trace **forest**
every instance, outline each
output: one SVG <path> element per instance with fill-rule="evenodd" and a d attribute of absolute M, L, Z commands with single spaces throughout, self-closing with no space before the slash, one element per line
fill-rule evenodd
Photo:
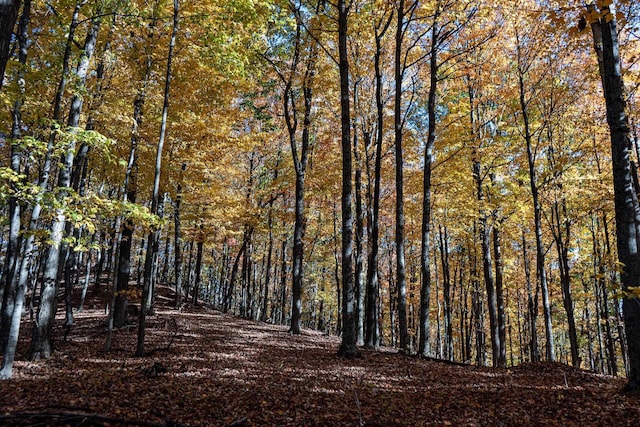
<path fill-rule="evenodd" d="M 103 351 L 118 353 L 112 343 L 135 328 L 127 354 L 150 355 L 149 333 L 167 310 L 177 314 L 205 308 L 246 320 L 257 330 L 279 324 L 295 344 L 299 335 L 330 336 L 339 357 L 351 360 L 394 349 L 399 355 L 480 368 L 513 368 L 546 362 L 624 379 L 626 392 L 640 391 L 640 172 L 640 4 L 632 0 L 485 0 L 212 0 L 12 0 L 0 2 L 0 329 L 1 379 L 12 379 L 17 361 L 43 362 L 54 357 L 58 346 L 83 329 L 86 313 L 100 313 L 99 341 Z"/>

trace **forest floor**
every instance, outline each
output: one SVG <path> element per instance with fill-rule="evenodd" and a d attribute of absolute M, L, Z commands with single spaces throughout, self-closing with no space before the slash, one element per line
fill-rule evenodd
<path fill-rule="evenodd" d="M 503 425 L 618 426 L 640 424 L 640 398 L 627 396 L 621 393 L 626 380 L 591 373 L 556 363 L 529 363 L 507 369 L 496 369 L 457 365 L 402 355 L 393 350 L 365 351 L 360 359 L 346 360 L 336 355 L 340 340 L 307 329 L 299 336 L 288 335 L 286 327 L 248 321 L 204 307 L 197 307 L 179 311 L 161 307 L 148 320 L 146 348 L 153 353 L 145 358 L 134 357 L 137 327 L 114 330 L 112 352 L 104 352 L 106 329 L 104 310 L 88 309 L 76 315 L 76 324 L 65 341 L 60 320 L 54 332 L 57 338 L 53 357 L 47 361 L 31 362 L 20 359 L 14 364 L 14 378 L 0 383 L 0 425 L 27 426 L 35 425 L 226 426 L 297 426 L 301 425 L 390 426 L 412 425 L 493 426 Z M 30 335 L 30 326 L 25 323 L 18 352 L 24 355 Z"/>

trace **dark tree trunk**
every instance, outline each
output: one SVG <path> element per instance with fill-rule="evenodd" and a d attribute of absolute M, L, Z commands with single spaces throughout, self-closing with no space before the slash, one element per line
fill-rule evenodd
<path fill-rule="evenodd" d="M 530 338 L 529 349 L 531 361 L 536 362 L 540 361 L 540 354 L 537 336 L 537 331 L 538 301 L 537 290 L 534 294 L 530 277 L 530 264 L 527 247 L 527 243 L 525 231 L 522 229 L 522 248 L 524 269 L 527 294 L 527 302 Z"/>
<path fill-rule="evenodd" d="M 287 269 L 286 256 L 287 243 L 286 239 L 282 241 L 281 252 L 281 263 L 280 286 L 281 293 L 280 304 L 280 318 L 279 324 L 284 325 L 286 321 L 286 312 L 287 290 L 286 284 L 287 278 Z"/>
<path fill-rule="evenodd" d="M 524 78 L 527 70 L 523 64 L 520 48 L 520 39 L 518 38 L 517 42 L 519 98 L 520 98 L 520 111 L 523 122 L 529 174 L 529 181 L 533 207 L 534 211 L 534 224 L 536 243 L 536 277 L 542 293 L 546 341 L 546 357 L 548 361 L 555 361 L 555 348 L 552 323 L 551 306 L 545 266 L 545 248 L 543 244 L 542 231 L 542 209 L 539 197 L 539 190 L 535 165 L 535 158 L 533 148 L 533 137 L 529 120 L 528 100 L 526 99 Z"/>
<path fill-rule="evenodd" d="M 505 307 L 504 309 L 505 302 L 503 282 L 503 269 L 500 221 L 494 224 L 493 233 L 494 267 L 495 267 L 495 289 L 497 309 L 497 323 L 499 342 L 499 351 L 497 361 L 497 367 L 506 367 L 507 363 L 506 349 L 507 345 L 506 336 L 506 330 Z"/>
<path fill-rule="evenodd" d="M 633 289 L 637 284 L 640 277 L 640 255 L 637 250 L 640 239 L 640 208 L 635 188 L 637 184 L 630 160 L 632 147 L 624 94 L 624 85 L 622 76 L 616 25 L 616 20 L 607 5 L 601 9 L 604 16 L 592 25 L 594 40 L 601 66 L 600 70 L 603 86 L 607 112 L 607 120 L 610 131 L 611 140 L 618 257 L 620 263 L 623 267 L 620 276 L 624 293 L 623 310 L 627 341 L 629 364 L 627 391 L 638 392 L 640 388 L 640 302 Z"/>
<path fill-rule="evenodd" d="M 453 331 L 452 327 L 451 290 L 451 281 L 449 255 L 448 240 L 448 236 L 447 229 L 440 226 L 439 235 L 440 249 L 442 269 L 442 274 L 444 313 L 445 348 L 444 357 L 449 360 L 453 360 Z"/>
<path fill-rule="evenodd" d="M 383 79 L 381 68 L 382 40 L 391 23 L 394 14 L 390 13 L 384 24 L 382 19 L 377 23 L 375 36 L 376 48 L 374 57 L 375 75 L 375 86 L 377 133 L 375 140 L 374 171 L 374 186 L 370 225 L 370 251 L 367 266 L 366 315 L 365 346 L 369 348 L 378 348 L 380 344 L 379 340 L 378 317 L 378 305 L 379 283 L 378 277 L 379 241 L 379 214 L 380 208 L 381 174 L 382 146 L 384 135 L 384 102 L 382 93 Z"/>
<path fill-rule="evenodd" d="M 353 246 L 352 177 L 351 138 L 349 82 L 348 46 L 347 39 L 349 9 L 345 0 L 338 0 L 337 4 L 338 12 L 338 39 L 340 86 L 342 166 L 342 190 L 341 194 L 342 216 L 342 310 L 343 318 L 342 339 L 338 354 L 347 358 L 359 357 L 360 353 L 357 346 L 357 339 L 354 284 L 352 259 L 353 253 Z"/>
<path fill-rule="evenodd" d="M 358 148 L 358 134 L 354 124 L 354 146 L 353 151 L 356 164 L 355 177 L 355 208 L 356 221 L 355 244 L 355 272 L 356 312 L 356 319 L 357 341 L 358 345 L 364 345 L 365 299 L 365 277 L 364 254 L 364 228 L 365 214 L 362 201 L 362 171 Z"/>
<path fill-rule="evenodd" d="M 573 301 L 571 287 L 571 282 L 569 258 L 570 221 L 567 217 L 566 206 L 566 200 L 555 201 L 552 212 L 552 225 L 554 238 L 558 255 L 560 279 L 560 283 L 562 291 L 564 308 L 566 313 L 572 365 L 578 367 L 580 366 L 580 361 Z"/>
<path fill-rule="evenodd" d="M 267 322 L 267 314 L 269 298 L 269 287 L 271 283 L 271 277 L 272 263 L 274 239 L 273 238 L 273 212 L 272 214 L 273 206 L 273 201 L 271 201 L 269 205 L 268 216 L 268 243 L 266 265 L 264 273 L 264 291 L 262 295 L 262 307 L 260 315 L 260 322 Z"/>
<path fill-rule="evenodd" d="M 403 53 L 402 48 L 405 31 L 405 0 L 399 0 L 397 7 L 397 17 L 395 41 L 395 59 L 394 63 L 395 79 L 394 119 L 395 149 L 395 174 L 396 180 L 395 187 L 396 191 L 395 216 L 396 271 L 397 301 L 398 308 L 399 346 L 401 351 L 410 353 L 407 319 L 405 249 L 405 225 L 403 189 L 404 185 L 403 172 L 404 167 L 403 154 L 403 126 L 402 103 L 402 90 L 404 71 L 402 60 Z"/>
<path fill-rule="evenodd" d="M 437 14 L 432 25 L 430 60 L 430 84 L 427 102 L 428 118 L 428 134 L 424 152 L 423 189 L 421 236 L 421 277 L 422 281 L 420 303 L 420 337 L 418 353 L 427 357 L 430 353 L 429 338 L 429 324 L 431 281 L 431 261 L 430 257 L 431 247 L 431 182 L 433 162 L 433 154 L 436 136 L 436 106 L 438 71 L 437 51 L 438 35 Z"/>
<path fill-rule="evenodd" d="M 203 249 L 204 243 L 202 240 L 202 235 L 197 242 L 197 249 L 195 269 L 195 281 L 193 294 L 192 299 L 192 303 L 195 307 L 198 303 L 198 298 L 200 293 L 201 281 L 202 260 L 203 256 Z"/>
<path fill-rule="evenodd" d="M 10 46 L 12 37 L 20 8 L 21 1 L 15 0 L 9 0 L 0 2 L 0 89 L 1 91 L 5 72 L 5 68 L 10 56 Z"/>
<path fill-rule="evenodd" d="M 237 255 L 234 261 L 232 268 L 231 275 L 229 281 L 229 285 L 227 289 L 227 293 L 225 297 L 224 306 L 223 310 L 225 313 L 231 310 L 233 306 L 233 300 L 235 284 L 237 274 L 239 267 L 239 263 L 241 258 L 245 253 L 247 245 L 247 240 L 245 238 Z"/>
<path fill-rule="evenodd" d="M 175 304 L 175 308 L 179 309 L 182 304 L 182 288 L 183 276 L 182 257 L 183 259 L 182 250 L 183 241 L 182 239 L 180 214 L 181 212 L 181 204 L 183 195 L 182 190 L 182 185 L 178 183 L 176 194 L 177 192 L 174 208 L 174 276 L 175 283 L 174 284 L 176 297 Z M 187 164 L 184 161 L 181 169 L 184 174 Z"/>
<path fill-rule="evenodd" d="M 140 130 L 144 117 L 144 110 L 147 94 L 147 86 L 151 77 L 152 58 L 149 53 L 146 58 L 143 78 L 133 104 L 133 123 L 131 133 L 131 145 L 124 183 L 124 202 L 135 203 L 137 198 L 138 156 L 138 147 L 140 140 Z M 131 219 L 124 219 L 121 226 L 121 237 L 118 252 L 117 273 L 115 285 L 116 297 L 112 315 L 114 327 L 121 327 L 128 323 L 127 311 L 129 282 L 131 274 L 131 256 L 135 224 Z"/>
<path fill-rule="evenodd" d="M 497 317 L 498 306 L 495 289 L 495 284 L 493 272 L 493 264 L 491 252 L 491 228 L 485 206 L 485 195 L 483 185 L 483 177 L 481 169 L 481 165 L 477 158 L 477 150 L 474 149 L 473 171 L 473 175 L 476 187 L 476 195 L 479 206 L 479 235 L 481 247 L 483 264 L 483 274 L 486 292 L 487 292 L 487 304 L 489 316 L 489 330 L 491 341 L 493 367 L 498 366 L 498 359 L 500 352 L 500 340 Z"/>
<path fill-rule="evenodd" d="M 167 62 L 160 135 L 157 147 L 156 156 L 154 179 L 151 202 L 151 214 L 158 214 L 160 179 L 163 147 L 166 133 L 167 121 L 171 83 L 172 63 L 179 20 L 179 0 L 173 0 L 173 24 L 172 31 L 167 58 Z M 147 251 L 145 260 L 144 279 L 141 307 L 139 314 L 138 335 L 136 353 L 137 356 L 145 356 L 144 346 L 147 310 L 145 306 L 153 291 L 151 280 L 152 271 L 154 270 L 154 259 L 157 252 L 157 243 L 159 235 L 159 230 L 153 230 L 148 237 Z"/>

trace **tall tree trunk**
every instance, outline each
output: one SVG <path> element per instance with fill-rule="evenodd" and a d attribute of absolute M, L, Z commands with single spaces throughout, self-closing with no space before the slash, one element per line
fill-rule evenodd
<path fill-rule="evenodd" d="M 566 206 L 566 200 L 554 202 L 552 213 L 552 225 L 554 238 L 558 255 L 560 279 L 560 283 L 562 291 L 564 308 L 566 313 L 572 365 L 578 367 L 580 366 L 580 361 L 573 301 L 571 287 L 571 281 L 569 261 L 569 257 L 570 221 L 567 217 Z"/>
<path fill-rule="evenodd" d="M 58 273 L 62 248 L 63 233 L 66 221 L 66 216 L 64 208 L 57 208 L 51 229 L 51 239 L 43 279 L 40 304 L 36 321 L 34 326 L 30 352 L 31 359 L 49 358 L 51 354 L 51 331 L 55 317 L 56 303 L 56 294 L 58 287 Z M 100 18 L 95 18 L 86 37 L 84 47 L 75 73 L 81 91 L 85 84 L 89 63 L 95 49 L 100 23 Z M 76 139 L 72 137 L 62 157 L 58 177 L 57 188 L 64 189 L 71 187 L 71 176 L 76 144 Z M 67 123 L 70 132 L 75 133 L 78 127 L 83 103 L 82 95 L 75 95 L 72 100 Z M 77 21 L 80 8 L 85 2 L 77 2 L 72 21 Z M 64 190 L 60 192 L 59 198 L 64 198 L 68 192 Z"/>
<path fill-rule="evenodd" d="M 147 95 L 147 87 L 151 78 L 152 64 L 152 55 L 147 52 L 142 80 L 133 104 L 133 122 L 131 132 L 131 144 L 124 182 L 124 191 L 123 202 L 135 203 L 137 198 L 138 158 L 138 147 L 140 140 L 140 131 L 144 117 L 144 111 Z M 132 219 L 127 218 L 122 221 L 121 226 L 118 251 L 117 274 L 115 284 L 115 302 L 110 315 L 113 319 L 114 327 L 121 327 L 128 323 L 127 311 L 128 299 L 127 294 L 131 272 L 131 257 L 134 235 L 135 225 Z"/>
<path fill-rule="evenodd" d="M 195 307 L 198 303 L 198 298 L 200 293 L 201 281 L 203 250 L 204 243 L 202 239 L 205 237 L 199 236 L 197 244 L 197 251 L 195 269 L 195 279 L 194 290 L 192 298 L 192 303 Z"/>
<path fill-rule="evenodd" d="M 174 253 L 174 282 L 176 299 L 175 302 L 175 308 L 179 309 L 182 304 L 182 284 L 183 280 L 182 253 L 182 244 L 181 221 L 180 217 L 181 209 L 181 204 L 183 195 L 181 182 L 177 185 L 176 198 L 174 206 L 174 244 L 175 248 Z M 181 169 L 183 174 L 186 169 L 187 163 L 183 162 Z"/>
<path fill-rule="evenodd" d="M 42 199 L 48 189 L 52 166 L 52 161 L 56 132 L 54 132 L 55 128 L 62 118 L 62 106 L 63 94 L 66 87 L 71 66 L 70 65 L 71 48 L 76 29 L 78 25 L 78 15 L 81 4 L 77 2 L 70 24 L 62 64 L 62 72 L 54 100 L 53 111 L 53 124 L 50 134 L 43 164 L 40 175 L 38 187 L 39 190 L 31 212 L 31 217 L 29 223 L 30 234 L 23 246 L 24 248 L 19 268 L 18 282 L 17 286 L 26 288 L 29 277 L 29 271 L 32 266 L 36 246 L 35 241 L 36 232 L 43 205 Z M 7 306 L 2 310 L 9 310 Z"/>
<path fill-rule="evenodd" d="M 530 277 L 530 264 L 527 247 L 527 241 L 525 232 L 523 228 L 522 233 L 522 248 L 524 269 L 527 294 L 527 304 L 530 336 L 529 349 L 531 361 L 536 362 L 540 361 L 540 355 L 537 334 L 538 298 L 537 290 L 534 294 Z"/>
<path fill-rule="evenodd" d="M 260 318 L 261 322 L 267 322 L 267 314 L 269 298 L 269 288 L 271 281 L 272 262 L 274 241 L 273 234 L 273 201 L 270 200 L 268 214 L 268 243 L 266 265 L 264 272 L 264 291 L 262 297 L 262 306 Z M 277 173 L 275 173 L 275 174 L 277 178 Z"/>
<path fill-rule="evenodd" d="M 4 261 L 3 270 L 0 276 L 0 353 L 4 353 L 8 341 L 18 289 L 18 279 L 20 263 L 20 247 L 21 241 L 20 232 L 22 227 L 21 214 L 22 206 L 17 197 L 13 195 L 9 197 L 8 210 L 9 232 Z M 21 162 L 23 155 L 19 141 L 21 137 L 22 116 L 22 107 L 25 97 L 24 70 L 21 66 L 16 76 L 19 88 L 19 92 L 13 106 L 12 115 L 12 123 L 10 145 L 10 169 L 17 177 L 21 172 Z M 20 21 L 18 32 L 19 61 L 22 67 L 26 64 L 27 56 L 27 41 L 28 33 L 27 29 L 30 19 L 31 0 L 27 0 L 25 4 Z M 19 190 L 17 184 L 11 184 L 11 190 L 15 195 Z M 8 6 L 0 6 L 0 14 L 4 13 L 1 8 Z M 9 377 L 11 371 L 9 366 Z"/>
<path fill-rule="evenodd" d="M 640 242 L 640 208 L 635 190 L 637 176 L 633 173 L 630 158 L 632 147 L 624 94 L 624 85 L 622 76 L 616 25 L 615 12 L 604 6 L 601 11 L 604 16 L 592 24 L 595 47 L 598 54 L 607 112 L 607 122 L 609 127 L 611 140 L 618 260 L 623 267 L 620 276 L 624 295 L 623 302 L 623 311 L 627 340 L 629 364 L 627 391 L 637 393 L 640 389 L 640 300 L 633 291 L 640 278 L 640 255 L 637 249 Z"/>
<path fill-rule="evenodd" d="M 21 1 L 17 0 L 7 0 L 0 2 L 0 91 L 2 88 L 6 65 L 9 59 L 11 41 L 20 7 Z"/>
<path fill-rule="evenodd" d="M 476 193 L 479 206 L 479 234 L 482 254 L 484 283 L 487 294 L 487 304 L 489 316 L 489 323 L 492 352 L 492 357 L 493 367 L 498 366 L 498 359 L 500 352 L 500 340 L 497 317 L 497 301 L 495 289 L 495 284 L 493 272 L 493 264 L 491 252 L 491 232 L 492 226 L 489 225 L 488 215 L 486 211 L 485 202 L 485 196 L 480 161 L 476 158 L 474 158 L 473 165 L 473 175 L 476 187 Z M 473 157 L 476 157 L 476 152 Z"/>
<path fill-rule="evenodd" d="M 349 8 L 344 0 L 337 0 L 338 14 L 338 39 L 339 61 L 341 118 L 342 173 L 342 190 L 341 194 L 342 220 L 342 310 L 343 318 L 342 339 L 338 354 L 347 358 L 359 357 L 360 353 L 357 346 L 357 339 L 354 284 L 352 258 L 353 254 L 353 243 L 352 239 L 353 229 L 352 194 L 352 174 L 350 101 L 349 90 L 349 70 L 347 37 Z"/>
<path fill-rule="evenodd" d="M 442 270 L 443 297 L 444 307 L 444 325 L 445 337 L 444 356 L 449 360 L 453 360 L 453 339 L 451 297 L 451 281 L 449 255 L 448 240 L 448 235 L 446 227 L 443 229 L 440 225 L 439 236 Z"/>
<path fill-rule="evenodd" d="M 421 237 L 421 274 L 422 280 L 420 306 L 420 337 L 418 353 L 425 356 L 429 356 L 429 322 L 431 279 L 430 253 L 431 249 L 431 219 L 432 215 L 431 206 L 431 182 L 433 163 L 433 154 L 436 136 L 436 107 L 438 72 L 437 48 L 438 36 L 437 13 L 432 24 L 430 59 L 430 84 L 427 102 L 428 118 L 428 134 L 424 152 L 423 191 Z"/>
<path fill-rule="evenodd" d="M 362 170 L 360 156 L 358 150 L 358 132 L 354 124 L 354 134 L 353 138 L 354 144 L 353 152 L 356 165 L 355 176 L 355 213 L 356 217 L 355 248 L 355 272 L 356 312 L 356 325 L 357 341 L 358 345 L 364 345 L 365 302 L 365 277 L 364 254 L 364 230 L 365 212 L 363 208 L 362 197 Z M 354 88 L 354 104 L 356 104 L 356 98 L 357 88 Z"/>
<path fill-rule="evenodd" d="M 229 281 L 229 285 L 227 289 L 227 293 L 225 297 L 224 306 L 223 310 L 225 313 L 230 311 L 233 306 L 233 300 L 235 284 L 237 274 L 239 267 L 239 263 L 241 258 L 245 253 L 247 246 L 247 241 L 245 237 L 240 249 L 234 261 Z"/>
<path fill-rule="evenodd" d="M 403 172 L 404 167 L 403 154 L 403 128 L 402 99 L 404 68 L 402 61 L 403 52 L 402 48 L 404 36 L 406 30 L 405 13 L 405 0 L 399 0 L 397 7 L 397 17 L 395 41 L 395 57 L 394 61 L 395 79 L 394 122 L 395 159 L 396 195 L 395 212 L 396 278 L 398 306 L 399 346 L 402 352 L 411 353 L 407 321 L 405 246 L 405 231 L 404 198 L 403 189 L 404 185 Z"/>
<path fill-rule="evenodd" d="M 522 64 L 519 35 L 518 40 L 517 54 L 518 58 L 518 75 L 520 106 L 520 110 L 523 122 L 529 173 L 529 181 L 533 207 L 534 211 L 534 226 L 536 242 L 536 277 L 542 293 L 544 318 L 545 322 L 545 334 L 547 343 L 546 348 L 546 358 L 550 361 L 555 361 L 555 348 L 552 323 L 551 308 L 548 285 L 545 266 L 545 249 L 543 244 L 542 231 L 542 209 L 539 197 L 539 191 L 535 166 L 535 158 L 533 146 L 533 137 L 529 121 L 529 117 L 528 100 L 526 99 L 524 78 L 527 71 Z"/>
<path fill-rule="evenodd" d="M 503 282 L 503 266 L 500 221 L 496 219 L 493 229 L 493 244 L 494 256 L 495 278 L 496 309 L 499 347 L 497 361 L 497 366 L 505 368 L 507 364 L 506 351 L 507 344 L 506 337 L 506 326 L 507 322 L 505 318 L 505 302 Z"/>
<path fill-rule="evenodd" d="M 171 83 L 172 63 L 179 20 L 179 12 L 180 0 L 173 0 L 173 24 L 167 59 L 161 126 L 160 135 L 157 147 L 154 180 L 151 203 L 151 214 L 156 214 L 158 210 L 160 181 L 163 148 L 166 132 Z M 151 276 L 153 269 L 153 262 L 157 248 L 157 243 L 159 235 L 159 230 L 152 230 L 149 234 L 145 264 L 143 288 L 141 309 L 139 311 L 138 335 L 136 353 L 137 356 L 145 356 L 144 344 L 146 324 L 146 317 L 147 311 L 145 305 L 152 291 L 151 284 Z"/>
<path fill-rule="evenodd" d="M 279 324 L 284 325 L 286 321 L 286 311 L 287 291 L 286 287 L 287 275 L 287 265 L 286 261 L 287 257 L 287 240 L 283 239 L 281 247 L 281 258 L 280 262 L 281 266 L 280 283 L 281 296 L 280 301 L 280 315 Z"/>
<path fill-rule="evenodd" d="M 20 218 L 21 206 L 16 197 L 11 197 L 9 203 L 9 217 L 10 223 L 9 240 L 5 257 L 5 265 L 2 277 L 4 283 L 0 284 L 3 290 L 0 308 L 2 308 L 2 318 L 0 328 L 0 351 L 3 355 L 2 365 L 0 371 L 0 380 L 12 378 L 12 370 L 19 334 L 26 291 L 26 282 L 19 284 L 19 266 L 20 236 L 21 222 Z M 17 145 L 17 141 L 20 137 L 21 119 L 21 110 L 24 100 L 24 85 L 22 84 L 20 93 L 14 104 L 12 116 L 11 152 L 10 169 L 15 173 L 20 173 L 20 163 L 22 154 Z M 17 34 L 18 38 L 19 60 L 21 65 L 26 64 L 27 52 L 28 27 L 30 23 L 31 5 L 31 0 L 25 0 Z M 9 313 L 7 299 L 13 300 L 11 313 Z M 22 79 L 22 72 L 19 72 L 17 76 L 19 83 Z M 5 321 L 5 311 L 11 316 Z"/>
<path fill-rule="evenodd" d="M 374 179 L 374 187 L 370 226 L 370 251 L 367 266 L 366 315 L 365 346 L 374 349 L 379 347 L 378 312 L 378 305 L 379 283 L 378 277 L 379 229 L 379 219 L 380 203 L 382 146 L 384 135 L 384 102 L 382 93 L 383 79 L 381 68 L 382 38 L 390 26 L 394 13 L 390 13 L 385 23 L 382 19 L 377 23 L 375 37 L 376 49 L 374 57 L 375 75 L 376 121 L 377 134 L 375 138 Z"/>

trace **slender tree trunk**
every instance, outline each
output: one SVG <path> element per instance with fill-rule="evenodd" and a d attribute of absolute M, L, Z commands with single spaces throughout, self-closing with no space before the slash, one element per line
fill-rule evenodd
<path fill-rule="evenodd" d="M 342 219 L 342 310 L 343 318 L 342 339 L 338 354 L 347 358 L 359 357 L 360 353 L 357 347 L 357 339 L 354 284 L 352 259 L 353 253 L 353 243 L 352 239 L 353 229 L 352 194 L 352 173 L 350 104 L 349 87 L 349 70 L 347 37 L 349 8 L 344 0 L 338 0 L 337 4 L 338 12 L 338 35 L 341 119 L 342 173 L 342 191 L 341 195 Z"/>
<path fill-rule="evenodd" d="M 399 0 L 397 7 L 397 18 L 395 42 L 395 60 L 394 64 L 395 76 L 394 122 L 395 144 L 395 173 L 396 181 L 395 185 L 396 193 L 395 216 L 396 223 L 395 228 L 396 260 L 396 278 L 398 306 L 399 346 L 402 352 L 410 353 L 407 319 L 405 249 L 405 231 L 404 198 L 403 189 L 404 185 L 403 172 L 404 167 L 403 154 L 403 145 L 402 86 L 403 85 L 404 69 L 402 63 L 402 48 L 405 31 L 405 0 Z"/>
<path fill-rule="evenodd" d="M 287 242 L 285 238 L 282 242 L 281 251 L 281 264 L 280 287 L 281 291 L 280 306 L 281 306 L 280 313 L 280 324 L 283 325 L 286 323 L 286 311 L 287 291 L 286 287 L 287 275 L 286 252 L 287 246 Z"/>
<path fill-rule="evenodd" d="M 183 195 L 182 190 L 182 186 L 179 182 L 177 186 L 176 197 L 174 209 L 174 244 L 175 248 L 174 253 L 174 279 L 175 293 L 176 297 L 175 304 L 175 308 L 179 309 L 182 304 L 182 283 L 183 279 L 182 256 L 182 244 L 181 221 L 180 217 L 181 209 L 181 204 Z M 184 161 L 181 169 L 184 174 L 187 164 Z"/>
<path fill-rule="evenodd" d="M 192 303 L 195 307 L 198 303 L 198 298 L 200 293 L 201 281 L 203 250 L 204 242 L 202 241 L 202 237 L 200 237 L 197 243 L 197 251 L 195 269 L 195 281 L 194 290 L 192 298 Z"/>
<path fill-rule="evenodd" d="M 338 246 L 338 228 L 337 207 L 334 200 L 332 213 L 333 215 L 333 239 L 334 243 L 333 247 L 334 255 L 334 277 L 336 285 L 336 294 L 338 305 L 337 321 L 336 330 L 336 334 L 341 334 L 342 328 L 342 294 L 340 270 L 340 252 Z"/>
<path fill-rule="evenodd" d="M 573 366 L 580 367 L 580 362 L 579 351 L 577 337 L 577 331 L 575 322 L 574 307 L 571 289 L 571 282 L 569 260 L 569 253 L 568 249 L 570 236 L 570 222 L 566 215 L 566 199 L 560 202 L 556 200 L 553 207 L 552 218 L 553 233 L 557 249 L 560 278 L 560 283 L 562 291 L 564 308 L 567 316 L 568 335 L 570 343 L 571 361 Z M 561 216 L 561 207 L 563 215 Z"/>
<path fill-rule="evenodd" d="M 365 215 L 362 200 L 362 171 L 360 158 L 358 150 L 358 133 L 354 124 L 354 146 L 353 151 L 356 164 L 355 177 L 355 213 L 356 217 L 355 248 L 355 272 L 356 312 L 356 322 L 357 344 L 364 345 L 365 302 L 365 277 L 364 254 L 364 227 Z M 356 103 L 354 98 L 354 104 Z"/>
<path fill-rule="evenodd" d="M 448 239 L 448 235 L 446 227 L 443 229 L 440 225 L 439 235 L 442 271 L 443 296 L 444 308 L 444 315 L 445 347 L 444 356 L 449 360 L 453 360 L 453 338 L 451 304 L 451 284 Z"/>
<path fill-rule="evenodd" d="M 495 279 L 496 308 L 499 349 L 497 360 L 497 367 L 507 367 L 507 363 L 506 346 L 507 348 L 506 334 L 507 322 L 505 316 L 505 302 L 503 282 L 503 265 L 502 254 L 501 231 L 500 227 L 501 221 L 496 220 L 493 229 L 493 243 L 494 257 Z"/>
<path fill-rule="evenodd" d="M 382 146 L 384 135 L 384 102 L 382 93 L 383 79 L 381 68 L 382 38 L 390 26 L 394 14 L 390 13 L 386 22 L 380 21 L 376 27 L 376 49 L 374 58 L 375 74 L 375 86 L 377 133 L 375 140 L 374 183 L 373 202 L 370 227 L 370 251 L 367 266 L 366 317 L 365 347 L 377 349 L 380 345 L 378 325 L 378 305 L 379 283 L 378 275 L 379 249 L 379 214 L 380 208 L 381 174 Z"/>
<path fill-rule="evenodd" d="M 243 239 L 243 242 L 239 251 L 235 259 L 233 264 L 230 278 L 226 296 L 225 295 L 224 311 L 225 313 L 230 311 L 233 306 L 233 300 L 235 284 L 236 279 L 240 260 L 246 251 L 247 243 L 246 239 Z"/>
<path fill-rule="evenodd" d="M 530 353 L 531 361 L 536 362 L 540 361 L 540 355 L 537 334 L 538 299 L 537 292 L 534 294 L 530 277 L 530 263 L 527 248 L 527 242 L 525 232 L 523 228 L 522 233 L 522 248 L 526 287 L 527 293 L 527 301 L 530 337 L 529 349 Z"/>
<path fill-rule="evenodd" d="M 173 27 L 168 51 L 162 115 L 160 135 L 157 147 L 156 160 L 151 205 L 151 213 L 156 214 L 158 210 L 161 167 L 164 142 L 166 133 L 171 81 L 172 63 L 179 20 L 179 12 L 180 0 L 173 0 Z M 145 269 L 141 308 L 139 312 L 138 337 L 136 352 L 136 356 L 145 356 L 144 346 L 147 311 L 145 305 L 152 291 L 151 284 L 151 275 L 153 268 L 153 262 L 159 234 L 159 230 L 155 230 L 149 233 L 148 239 L 147 252 L 145 262 Z"/>
<path fill-rule="evenodd" d="M 62 100 L 71 66 L 70 65 L 71 47 L 73 39 L 78 23 L 78 15 L 81 4 L 77 2 L 70 24 L 63 60 L 62 73 L 54 100 L 53 113 L 53 120 L 56 125 L 52 127 L 39 180 L 39 191 L 32 209 L 29 225 L 30 234 L 25 243 L 19 268 L 18 282 L 17 287 L 27 287 L 27 283 L 29 278 L 29 271 L 32 266 L 32 262 L 35 252 L 35 232 L 38 228 L 38 223 L 42 208 L 42 199 L 48 188 L 51 172 L 53 151 L 56 133 L 53 128 L 62 120 Z M 10 300 L 3 310 L 8 313 L 12 311 L 8 308 L 12 303 Z"/>
<path fill-rule="evenodd" d="M 9 232 L 4 261 L 3 269 L 0 280 L 0 353 L 4 353 L 9 338 L 14 309 L 19 292 L 18 281 L 20 262 L 20 248 L 21 240 L 20 233 L 22 226 L 21 216 L 22 206 L 17 197 L 12 195 L 9 199 L 8 208 Z M 21 172 L 21 162 L 23 155 L 19 142 L 21 135 L 22 119 L 21 121 L 22 107 L 25 98 L 24 73 L 23 68 L 20 68 L 16 76 L 20 91 L 14 103 L 12 114 L 12 124 L 10 146 L 10 169 L 17 177 Z M 27 56 L 27 49 L 28 27 L 30 20 L 31 1 L 27 0 L 21 17 L 17 35 L 18 35 L 19 61 L 22 67 L 26 64 Z M 4 12 L 2 8 L 8 6 L 0 6 L 0 22 L 2 22 Z M 12 183 L 12 191 L 15 195 L 19 190 L 16 185 Z M 8 370 L 9 378 L 11 374 L 11 366 Z"/>
<path fill-rule="evenodd" d="M 552 323 L 551 304 L 549 297 L 549 292 L 545 266 L 545 249 L 543 244 L 542 231 L 542 209 L 539 198 L 539 191 L 535 166 L 535 158 L 533 148 L 533 138 L 529 121 L 529 116 L 528 101 L 526 100 L 524 78 L 526 71 L 523 67 L 520 54 L 519 39 L 518 40 L 518 75 L 520 106 L 520 111 L 522 116 L 523 122 L 529 173 L 530 188 L 534 212 L 534 224 L 536 243 L 536 277 L 542 293 L 546 341 L 546 358 L 550 361 L 555 361 L 555 348 Z"/>
<path fill-rule="evenodd" d="M 264 291 L 262 297 L 262 306 L 260 318 L 261 322 L 267 322 L 267 314 L 269 298 L 269 288 L 271 281 L 272 262 L 274 241 L 273 236 L 273 201 L 271 201 L 269 205 L 268 216 L 268 244 L 266 264 L 264 272 Z"/>
<path fill-rule="evenodd" d="M 127 311 L 129 282 L 131 274 L 131 253 L 133 244 L 135 225 L 132 219 L 126 218 L 121 222 L 121 236 L 118 248 L 117 274 L 115 285 L 115 291 L 116 295 L 112 314 L 114 326 L 119 327 L 126 325 L 128 321 Z M 148 52 L 145 62 L 145 67 L 141 84 L 133 104 L 133 123 L 131 133 L 131 145 L 124 183 L 124 193 L 123 202 L 135 203 L 137 198 L 138 156 L 138 147 L 140 140 L 140 130 L 144 117 L 144 108 L 146 101 L 148 84 L 151 77 L 152 63 L 152 57 Z"/>

